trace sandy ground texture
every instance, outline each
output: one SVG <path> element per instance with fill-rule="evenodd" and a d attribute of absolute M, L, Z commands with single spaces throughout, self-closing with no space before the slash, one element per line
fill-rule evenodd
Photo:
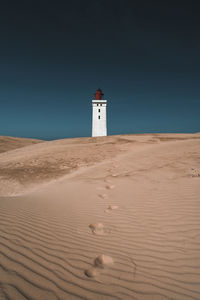
<path fill-rule="evenodd" d="M 39 143 L 43 141 L 35 139 L 22 138 L 12 137 L 4 136 L 0 136 L 0 153 L 4 152 L 18 148 L 24 147 L 29 145 Z"/>
<path fill-rule="evenodd" d="M 200 300 L 200 134 L 150 134 L 148 135 L 128 135 L 99 138 L 88 138 L 70 139 L 44 142 L 5 152 L 0 155 L 0 299 L 29 299 L 33 300 L 76 299 L 101 300 L 105 299 L 172 300 Z"/>

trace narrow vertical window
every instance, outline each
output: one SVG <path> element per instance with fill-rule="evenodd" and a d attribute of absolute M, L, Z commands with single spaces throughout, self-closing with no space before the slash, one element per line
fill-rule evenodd
<path fill-rule="evenodd" d="M 100 109 L 98 109 L 98 112 L 100 112 Z"/>
<path fill-rule="evenodd" d="M 98 116 L 98 119 L 100 119 L 100 116 Z"/>

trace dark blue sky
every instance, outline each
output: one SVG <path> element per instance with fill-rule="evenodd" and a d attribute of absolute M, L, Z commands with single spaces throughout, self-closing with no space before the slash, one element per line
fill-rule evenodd
<path fill-rule="evenodd" d="M 91 136 L 91 100 L 96 89 L 100 87 L 103 91 L 108 102 L 108 134 L 155 132 L 195 132 L 200 131 L 200 4 L 196 1 L 171 1 L 83 0 L 55 1 L 39 0 L 17 1 L 1 0 L 0 5 L 0 135 L 31 137 L 51 139 L 57 138 L 87 136 Z"/>

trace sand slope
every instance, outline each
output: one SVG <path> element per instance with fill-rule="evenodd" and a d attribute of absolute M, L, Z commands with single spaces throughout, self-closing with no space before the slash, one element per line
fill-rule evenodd
<path fill-rule="evenodd" d="M 130 143 L 136 143 L 134 139 L 117 136 L 112 137 L 67 139 L 44 142 L 38 144 L 32 145 L 0 154 L 0 196 L 12 195 L 16 195 L 33 188 L 39 184 L 53 180 L 78 169 L 81 167 L 87 167 L 95 163 L 109 159 L 124 151 Z M 142 139 L 150 139 L 150 137 L 145 137 Z"/>
<path fill-rule="evenodd" d="M 15 149 L 27 146 L 33 144 L 39 143 L 43 141 L 40 140 L 27 138 L 18 138 L 14 137 L 0 136 L 0 153 L 1 153 Z"/>
<path fill-rule="evenodd" d="M 20 148 L 7 156 L 0 156 L 0 164 L 13 165 L 19 160 L 23 166 L 36 156 L 40 161 L 48 155 L 60 156 L 72 146 L 73 152 L 64 159 L 66 165 L 72 156 L 82 158 L 82 166 L 76 165 L 75 172 L 71 172 L 59 179 L 51 173 L 49 184 L 43 185 L 37 184 L 37 190 L 31 193 L 15 197 L 0 197 L 0 295 L 2 299 L 33 299 L 37 300 L 66 299 L 151 299 L 155 300 L 170 299 L 200 299 L 200 160 L 200 135 L 162 135 L 146 135 L 111 137 L 94 140 L 55 141 L 50 143 L 46 150 L 43 144 L 26 147 L 27 153 L 20 154 Z M 18 179 L 15 169 L 14 176 L 10 170 L 10 185 L 12 186 L 13 178 Z M 99 154 L 92 154 L 96 147 L 101 150 Z M 32 155 L 29 147 L 35 147 Z M 3 192 L 10 193 L 8 187 Z M 26 191 L 20 187 L 18 192 Z M 26 189 L 31 183 L 27 181 Z"/>

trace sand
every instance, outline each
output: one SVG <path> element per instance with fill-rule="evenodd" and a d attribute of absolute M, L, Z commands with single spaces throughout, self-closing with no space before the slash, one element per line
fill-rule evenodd
<path fill-rule="evenodd" d="M 12 150 L 19 148 L 21 148 L 29 145 L 36 144 L 42 142 L 42 140 L 23 138 L 12 137 L 4 136 L 0 136 L 0 153 L 1 153 Z"/>
<path fill-rule="evenodd" d="M 71 139 L 43 142 L 0 153 L 0 299 L 32 299 L 37 300 L 70 299 L 101 299 L 176 300 L 200 299 L 200 134 L 149 134 L 145 135 L 126 135 L 101 138 L 87 138 Z"/>

